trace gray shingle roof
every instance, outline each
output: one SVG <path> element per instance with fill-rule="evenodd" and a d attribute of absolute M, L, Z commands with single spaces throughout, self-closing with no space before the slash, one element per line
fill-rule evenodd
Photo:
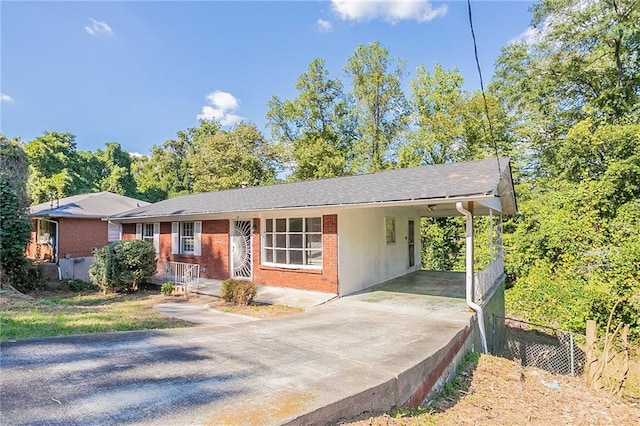
<path fill-rule="evenodd" d="M 139 207 L 148 206 L 150 203 L 132 198 L 108 192 L 101 192 L 97 193 L 90 193 L 77 195 L 56 200 L 31 206 L 30 210 L 32 217 L 65 217 L 88 218 L 101 218 L 124 212 Z"/>
<path fill-rule="evenodd" d="M 515 197 L 512 184 L 509 158 L 503 156 L 500 160 L 500 174 L 496 158 L 460 163 L 453 163 L 387 171 L 376 173 L 273 185 L 186 195 L 166 200 L 112 216 L 113 219 L 142 218 L 263 211 L 282 209 L 353 205 L 375 203 L 386 203 L 419 200 L 429 201 L 455 197 L 485 196 L 501 192 L 512 198 L 503 200 L 503 214 L 515 214 Z M 504 190 L 506 184 L 509 191 Z"/>

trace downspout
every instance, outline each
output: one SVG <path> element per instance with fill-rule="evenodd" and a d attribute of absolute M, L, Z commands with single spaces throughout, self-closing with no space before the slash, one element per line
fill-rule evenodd
<path fill-rule="evenodd" d="M 474 251 L 473 247 L 474 243 L 473 238 L 473 214 L 468 210 L 464 208 L 462 202 L 456 202 L 456 210 L 465 216 L 466 220 L 466 302 L 468 306 L 476 312 L 477 316 L 480 335 L 480 339 L 483 353 L 488 353 L 484 319 L 484 313 L 482 307 L 474 302 L 473 298 L 474 282 Z M 468 205 L 473 206 L 472 201 Z"/>

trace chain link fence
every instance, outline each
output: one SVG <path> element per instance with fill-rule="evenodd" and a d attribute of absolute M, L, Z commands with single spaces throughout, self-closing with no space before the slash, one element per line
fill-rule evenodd
<path fill-rule="evenodd" d="M 555 374 L 576 376 L 582 374 L 585 368 L 586 360 L 585 346 L 586 336 L 549 327 L 494 315 L 493 319 L 492 336 L 493 354 L 520 362 L 524 366 L 530 366 L 542 369 Z"/>

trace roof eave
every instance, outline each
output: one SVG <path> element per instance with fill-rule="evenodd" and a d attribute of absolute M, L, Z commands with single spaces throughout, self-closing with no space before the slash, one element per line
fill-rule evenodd
<path fill-rule="evenodd" d="M 162 219 L 173 218 L 179 218 L 183 220 L 194 220 L 213 217 L 225 217 L 250 214 L 257 215 L 279 211 L 286 211 L 316 209 L 345 209 L 379 207 L 402 207 L 432 205 L 454 203 L 460 201 L 473 201 L 480 202 L 485 201 L 490 202 L 499 198 L 491 193 L 465 195 L 459 196 L 432 198 L 425 198 L 405 200 L 381 201 L 358 203 L 292 206 L 264 209 L 249 209 L 228 211 L 208 212 L 196 212 L 180 214 L 142 215 L 130 217 L 113 216 L 101 218 L 103 221 L 107 221 L 126 224 Z"/>

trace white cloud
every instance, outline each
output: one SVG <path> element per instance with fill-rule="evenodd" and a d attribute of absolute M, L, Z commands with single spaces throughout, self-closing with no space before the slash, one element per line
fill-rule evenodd
<path fill-rule="evenodd" d="M 523 42 L 528 45 L 532 45 L 539 39 L 540 35 L 540 30 L 535 28 L 529 25 L 523 32 L 508 42 L 510 43 Z"/>
<path fill-rule="evenodd" d="M 15 100 L 9 95 L 4 93 L 0 93 L 0 102 L 12 102 Z"/>
<path fill-rule="evenodd" d="M 147 155 L 136 152 L 129 152 L 129 156 L 132 158 L 136 158 L 147 157 Z"/>
<path fill-rule="evenodd" d="M 332 30 L 332 23 L 329 21 L 322 19 L 318 19 L 316 23 L 316 29 L 320 32 L 328 32 Z"/>
<path fill-rule="evenodd" d="M 90 23 L 84 27 L 85 31 L 90 35 L 98 35 L 102 34 L 111 35 L 113 34 L 113 30 L 106 22 L 98 21 L 92 18 L 89 18 Z"/>
<path fill-rule="evenodd" d="M 221 91 L 215 91 L 208 94 L 206 98 L 209 104 L 202 107 L 202 112 L 196 117 L 199 119 L 212 120 L 216 120 L 223 126 L 229 126 L 241 121 L 245 118 L 234 113 L 239 107 L 240 104 L 239 100 L 230 93 Z"/>
<path fill-rule="evenodd" d="M 447 5 L 442 5 L 434 9 L 429 0 L 332 0 L 332 9 L 337 16 L 344 20 L 360 22 L 378 19 L 389 22 L 394 24 L 403 20 L 414 20 L 420 22 L 427 22 L 439 16 L 443 16 L 448 10 Z"/>

